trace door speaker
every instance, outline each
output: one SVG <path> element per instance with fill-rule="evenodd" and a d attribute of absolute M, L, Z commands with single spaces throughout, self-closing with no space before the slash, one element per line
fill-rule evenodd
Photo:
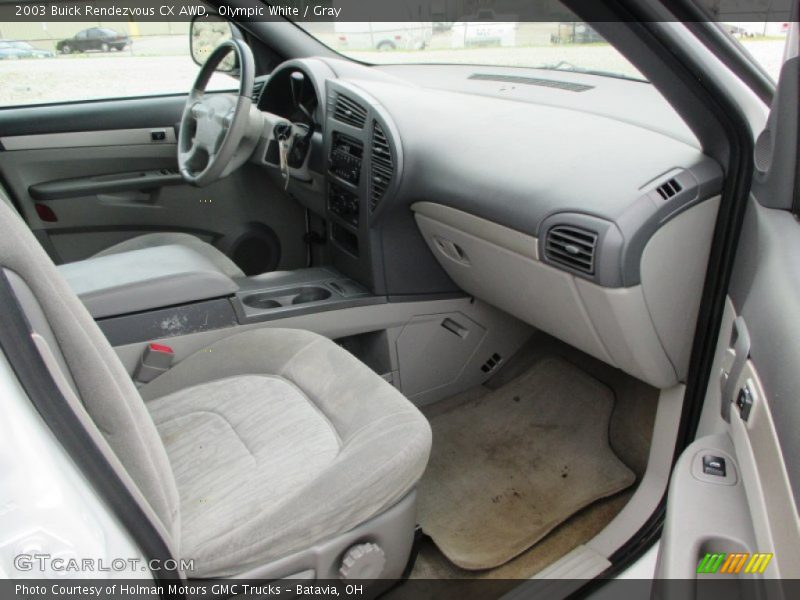
<path fill-rule="evenodd" d="M 225 235 L 217 244 L 218 248 L 223 252 L 248 276 L 255 275 L 276 270 L 280 262 L 281 252 L 280 240 L 274 230 L 268 226 L 260 223 L 249 223 L 243 228 L 232 234 Z"/>

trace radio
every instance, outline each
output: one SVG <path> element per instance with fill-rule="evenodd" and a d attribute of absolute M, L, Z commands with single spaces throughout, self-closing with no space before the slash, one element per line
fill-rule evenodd
<path fill-rule="evenodd" d="M 331 149 L 330 154 L 330 170 L 333 174 L 354 185 L 358 185 L 360 176 L 363 153 L 363 144 L 358 140 L 349 136 L 337 132 L 333 132 Z"/>

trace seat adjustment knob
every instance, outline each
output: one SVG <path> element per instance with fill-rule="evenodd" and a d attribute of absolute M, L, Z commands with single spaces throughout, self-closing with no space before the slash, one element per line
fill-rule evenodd
<path fill-rule="evenodd" d="M 386 561 L 386 557 L 382 548 L 378 545 L 374 543 L 362 543 L 351 547 L 347 550 L 343 558 L 339 571 L 340 576 L 342 580 L 366 580 L 377 579 L 383 571 Z"/>

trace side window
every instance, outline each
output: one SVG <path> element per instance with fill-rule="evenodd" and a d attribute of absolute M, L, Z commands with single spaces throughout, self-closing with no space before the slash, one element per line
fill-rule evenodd
<path fill-rule="evenodd" d="M 190 56 L 189 22 L 137 22 L 93 23 L 47 22 L 0 22 L 2 38 L 27 42 L 31 46 L 26 52 L 16 53 L 15 60 L 0 60 L 0 108 L 7 107 L 107 99 L 187 94 L 200 70 Z M 217 72 L 212 76 L 207 89 L 213 91 L 234 90 L 238 88 L 238 80 L 225 73 Z M 106 51 L 100 50 L 101 44 L 88 41 L 102 39 Z"/>

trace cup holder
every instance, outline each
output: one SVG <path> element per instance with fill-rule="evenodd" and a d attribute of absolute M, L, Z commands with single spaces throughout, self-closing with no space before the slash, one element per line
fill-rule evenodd
<path fill-rule="evenodd" d="M 262 311 L 298 305 L 320 302 L 331 298 L 332 292 L 324 287 L 320 286 L 309 285 L 301 287 L 286 289 L 271 290 L 251 293 L 242 297 L 242 302 L 245 306 Z"/>
<path fill-rule="evenodd" d="M 273 299 L 269 298 L 267 294 L 251 294 L 243 298 L 242 302 L 249 307 L 260 309 L 269 309 L 281 307 L 281 303 Z"/>
<path fill-rule="evenodd" d="M 297 295 L 292 300 L 292 304 L 295 305 L 321 301 L 330 298 L 332 294 L 329 290 L 321 287 L 304 287 L 299 289 Z"/>

